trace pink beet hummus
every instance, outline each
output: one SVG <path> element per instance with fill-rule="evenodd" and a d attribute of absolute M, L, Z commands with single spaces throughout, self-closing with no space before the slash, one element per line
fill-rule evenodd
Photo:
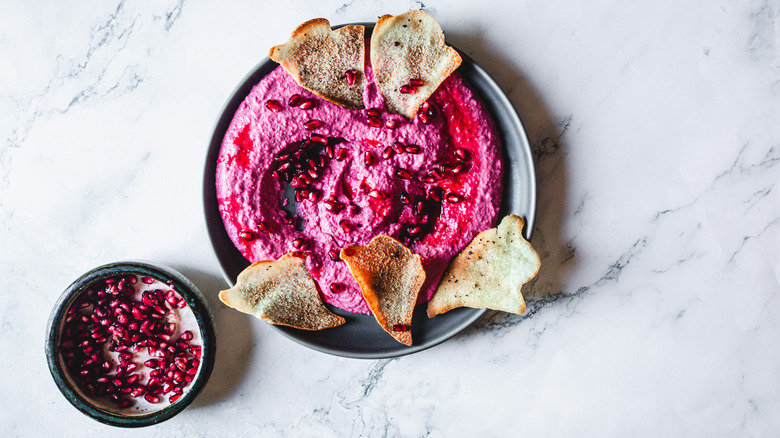
<path fill-rule="evenodd" d="M 427 276 L 418 301 L 429 301 L 452 258 L 480 232 L 494 226 L 501 201 L 502 169 L 500 143 L 490 116 L 458 72 L 449 77 L 428 100 L 430 106 L 411 121 L 384 111 L 383 97 L 377 93 L 369 68 L 369 83 L 364 96 L 367 110 L 352 110 L 327 102 L 300 87 L 285 70 L 279 66 L 254 87 L 237 111 L 225 135 L 217 162 L 216 185 L 219 207 L 227 232 L 235 245 L 250 262 L 275 259 L 293 250 L 308 253 L 307 264 L 324 301 L 347 311 L 366 314 L 371 313 L 345 263 L 333 257 L 347 244 L 366 244 L 377 235 L 386 234 L 400 240 L 421 257 Z M 289 99 L 296 93 L 311 104 L 290 106 Z M 285 200 L 285 188 L 288 193 L 298 190 L 297 199 Z"/>

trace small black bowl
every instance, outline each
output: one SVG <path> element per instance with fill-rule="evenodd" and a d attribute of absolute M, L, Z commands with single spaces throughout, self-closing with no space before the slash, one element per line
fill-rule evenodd
<path fill-rule="evenodd" d="M 156 424 L 171 418 L 190 405 L 206 384 L 212 371 L 216 354 L 216 339 L 213 318 L 203 296 L 187 278 L 169 267 L 138 261 L 123 261 L 100 266 L 84 274 L 68 287 L 60 297 L 52 312 L 48 323 L 45 349 L 48 365 L 55 382 L 63 394 L 78 410 L 96 420 L 110 425 L 124 427 L 141 427 Z M 174 402 L 161 408 L 144 413 L 134 414 L 110 408 L 98 398 L 89 396 L 79 388 L 65 365 L 61 351 L 62 333 L 68 310 L 81 295 L 91 287 L 111 278 L 130 275 L 151 278 L 167 285 L 176 291 L 182 297 L 193 314 L 198 327 L 201 345 L 201 353 L 199 370 L 185 392 Z"/>

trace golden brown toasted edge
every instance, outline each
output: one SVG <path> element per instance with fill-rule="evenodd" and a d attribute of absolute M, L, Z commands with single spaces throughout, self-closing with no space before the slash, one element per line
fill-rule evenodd
<path fill-rule="evenodd" d="M 419 292 L 425 280 L 425 272 L 419 255 L 414 254 L 400 242 L 386 234 L 374 237 L 367 246 L 351 245 L 342 249 L 341 257 L 360 286 L 364 298 L 380 326 L 398 341 L 408 346 L 412 345 L 411 323 L 414 309 Z"/>
<path fill-rule="evenodd" d="M 269 56 L 287 70 L 298 84 L 327 101 L 349 108 L 356 109 L 363 109 L 363 92 L 367 83 L 365 75 L 365 27 L 361 25 L 348 25 L 332 31 L 329 21 L 323 18 L 316 18 L 299 25 L 292 33 L 288 42 L 270 48 Z M 353 70 L 357 73 L 354 83 L 350 84 L 346 76 L 347 70 Z"/>
<path fill-rule="evenodd" d="M 389 112 L 401 114 L 408 119 L 413 118 L 421 106 L 452 73 L 461 65 L 462 59 L 456 50 L 446 44 L 443 31 L 437 21 L 424 11 L 414 10 L 397 16 L 385 15 L 379 18 L 373 32 L 370 44 L 371 62 L 377 86 L 380 92 L 385 98 L 385 104 Z M 415 88 L 417 92 L 413 94 L 400 93 L 400 87 L 411 78 L 424 79 L 424 85 Z M 416 35 L 405 34 L 406 39 L 393 30 L 413 29 L 423 26 L 423 30 Z M 392 34 L 396 34 L 396 38 L 391 38 L 393 44 L 389 46 L 387 37 Z M 430 38 L 419 38 L 421 33 L 429 33 Z M 393 52 L 401 50 L 400 58 Z M 422 24 L 412 25 L 415 20 Z M 414 48 L 408 49 L 412 44 L 417 44 Z"/>
<path fill-rule="evenodd" d="M 305 257 L 298 253 L 288 253 L 277 260 L 260 261 L 253 263 L 239 274 L 236 284 L 232 288 L 220 292 L 219 297 L 222 302 L 230 307 L 276 325 L 283 325 L 305 330 L 318 330 L 340 326 L 346 322 L 344 318 L 329 311 L 322 302 L 313 279 L 305 265 Z"/>
<path fill-rule="evenodd" d="M 458 307 L 484 308 L 514 313 L 523 313 L 527 307 L 520 288 L 538 274 L 541 265 L 538 253 L 522 235 L 524 220 L 516 215 L 507 215 L 497 227 L 479 233 L 468 246 L 455 257 L 443 277 L 433 297 L 429 302 L 427 308 L 428 317 L 432 317 Z"/>

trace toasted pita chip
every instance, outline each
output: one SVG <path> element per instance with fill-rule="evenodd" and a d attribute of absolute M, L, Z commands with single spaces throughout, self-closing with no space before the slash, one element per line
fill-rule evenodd
<path fill-rule="evenodd" d="M 427 313 L 429 317 L 463 306 L 477 308 L 485 308 L 513 313 L 524 313 L 526 306 L 521 291 L 521 286 L 535 276 L 540 266 L 540 258 L 529 242 L 524 239 L 522 232 L 524 221 L 518 216 L 508 215 L 501 222 L 498 227 L 479 233 L 469 245 L 455 257 L 443 278 L 434 296 L 428 304 Z"/>
<path fill-rule="evenodd" d="M 367 83 L 365 75 L 365 27 L 360 25 L 345 26 L 333 31 L 327 19 L 318 18 L 306 22 L 297 27 L 287 42 L 272 48 L 269 56 L 284 67 L 301 86 L 329 101 L 348 108 L 363 109 L 363 92 Z"/>
<path fill-rule="evenodd" d="M 425 280 L 425 273 L 419 255 L 414 255 L 400 242 L 386 235 L 381 235 L 374 238 L 365 246 L 351 245 L 342 249 L 341 257 L 347 264 L 348 268 L 359 284 L 364 298 L 380 326 L 397 340 L 406 345 L 412 345 L 411 327 L 413 310 L 416 303 L 418 294 Z"/>
<path fill-rule="evenodd" d="M 297 254 L 289 253 L 274 261 L 257 261 L 241 272 L 234 287 L 220 292 L 219 297 L 222 302 L 235 309 L 245 313 L 251 314 L 272 324 L 283 325 L 306 330 L 319 330 L 339 326 L 345 323 L 345 319 L 330 312 L 323 304 L 317 291 L 315 283 L 305 265 L 305 260 Z"/>
<path fill-rule="evenodd" d="M 385 99 L 385 104 L 389 112 L 400 114 L 412 120 L 422 103 L 426 101 L 438 87 L 461 64 L 461 57 L 453 48 L 446 46 L 442 29 L 434 19 L 426 13 L 418 10 L 408 12 L 398 16 L 386 15 L 380 17 L 372 34 L 370 53 L 372 66 L 378 89 Z"/>

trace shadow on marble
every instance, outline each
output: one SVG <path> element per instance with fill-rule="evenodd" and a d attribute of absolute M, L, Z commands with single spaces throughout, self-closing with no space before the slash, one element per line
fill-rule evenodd
<path fill-rule="evenodd" d="M 565 275 L 576 265 L 575 248 L 565 241 L 562 232 L 565 219 L 567 200 L 567 184 L 566 151 L 564 137 L 572 121 L 571 114 L 559 119 L 553 116 L 542 98 L 518 69 L 490 47 L 478 33 L 466 31 L 447 32 L 446 39 L 468 54 L 492 76 L 507 95 L 521 118 L 532 149 L 536 169 L 537 189 L 537 210 L 531 242 L 541 257 L 541 268 L 535 279 L 523 286 L 523 293 L 528 303 L 528 310 L 522 315 L 504 314 L 500 312 L 490 312 L 463 334 L 469 335 L 495 325 L 515 325 L 525 318 L 531 317 L 544 306 L 566 295 L 562 292 Z"/>
<path fill-rule="evenodd" d="M 217 352 L 215 365 L 208 383 L 189 409 L 196 409 L 210 405 L 224 399 L 233 391 L 237 389 L 247 372 L 251 356 L 248 352 L 256 347 L 256 341 L 252 338 L 251 316 L 240 313 L 228 308 L 218 300 L 218 292 L 229 287 L 223 279 L 208 273 L 181 266 L 172 266 L 183 274 L 195 284 L 205 297 L 212 312 L 214 319 L 217 338 Z"/>

